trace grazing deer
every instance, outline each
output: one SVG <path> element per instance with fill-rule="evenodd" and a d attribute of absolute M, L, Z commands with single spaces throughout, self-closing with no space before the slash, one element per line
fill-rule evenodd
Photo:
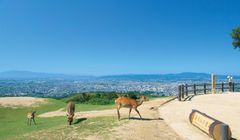
<path fill-rule="evenodd" d="M 119 111 L 121 107 L 129 108 L 129 120 L 130 118 L 130 114 L 132 110 L 132 108 L 137 112 L 141 119 L 142 119 L 142 118 L 137 108 L 139 106 L 143 103 L 143 102 L 148 100 L 145 96 L 141 96 L 141 98 L 137 100 L 128 98 L 123 96 L 119 96 L 121 97 L 118 97 L 115 101 L 117 107 L 118 119 L 119 121 L 120 119 L 120 113 Z"/>
<path fill-rule="evenodd" d="M 67 104 L 67 116 L 69 124 L 70 126 L 72 124 L 75 110 L 75 103 L 71 101 Z"/>
<path fill-rule="evenodd" d="M 35 115 L 36 111 L 31 111 L 33 112 L 28 112 L 27 115 L 28 123 L 26 124 L 31 125 L 32 121 L 33 121 L 36 126 L 35 117 Z"/>

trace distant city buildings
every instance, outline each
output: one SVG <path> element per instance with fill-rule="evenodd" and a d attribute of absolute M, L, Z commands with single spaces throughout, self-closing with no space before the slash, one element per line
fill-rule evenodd
<path fill-rule="evenodd" d="M 64 97 L 75 93 L 92 92 L 102 91 L 105 92 L 118 92 L 122 93 L 124 92 L 135 91 L 147 93 L 162 96 L 167 96 L 176 95 L 178 92 L 178 85 L 188 83 L 188 84 L 195 83 L 210 83 L 209 79 L 187 79 L 183 80 L 169 79 L 165 80 L 153 79 L 146 80 L 146 79 L 142 80 L 134 79 L 135 80 L 127 79 L 95 79 L 77 80 L 73 80 L 47 79 L 49 80 L 43 79 L 45 80 L 0 80 L 0 96 L 25 96 L 48 97 Z M 227 82 L 227 78 L 223 79 L 218 79 L 218 80 Z"/>

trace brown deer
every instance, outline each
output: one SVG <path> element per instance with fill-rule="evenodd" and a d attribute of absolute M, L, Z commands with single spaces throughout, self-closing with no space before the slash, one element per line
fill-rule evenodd
<path fill-rule="evenodd" d="M 122 96 L 121 96 L 119 97 L 115 100 L 115 101 L 117 108 L 118 120 L 120 120 L 120 113 L 119 111 L 121 107 L 129 108 L 129 120 L 130 118 L 130 114 L 133 108 L 136 112 L 137 112 L 141 119 L 142 119 L 142 118 L 137 108 L 139 106 L 145 101 L 149 101 L 148 100 L 145 96 L 141 96 L 140 99 L 137 100 Z"/>
<path fill-rule="evenodd" d="M 73 121 L 74 114 L 75 110 L 75 103 L 71 101 L 67 104 L 67 116 L 69 125 L 71 125 Z"/>
<path fill-rule="evenodd" d="M 27 115 L 28 122 L 26 123 L 29 125 L 31 125 L 32 121 L 33 121 L 36 126 L 35 117 L 35 115 L 36 111 L 30 111 L 32 112 L 28 112 Z"/>

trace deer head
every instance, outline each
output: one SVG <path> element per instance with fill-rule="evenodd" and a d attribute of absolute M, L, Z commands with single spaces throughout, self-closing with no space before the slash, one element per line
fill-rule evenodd
<path fill-rule="evenodd" d="M 149 101 L 149 98 L 145 97 L 147 96 L 142 96 L 141 95 L 140 100 L 145 101 Z"/>
<path fill-rule="evenodd" d="M 33 117 L 36 113 L 36 111 L 33 111 L 32 113 Z"/>
<path fill-rule="evenodd" d="M 74 114 L 67 114 L 67 118 L 68 118 L 69 125 L 71 125 L 73 121 Z"/>
<path fill-rule="evenodd" d="M 141 96 L 140 99 L 137 100 L 137 105 L 140 106 L 144 101 L 148 101 L 149 99 L 145 96 Z"/>
<path fill-rule="evenodd" d="M 34 118 L 36 111 L 31 111 L 27 113 L 28 118 Z"/>

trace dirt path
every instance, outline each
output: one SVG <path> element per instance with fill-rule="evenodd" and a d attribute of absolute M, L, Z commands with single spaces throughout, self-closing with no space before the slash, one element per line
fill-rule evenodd
<path fill-rule="evenodd" d="M 114 139 L 134 140 L 138 139 L 139 140 L 181 140 L 181 138 L 165 123 L 163 118 L 159 118 L 159 116 L 158 109 L 160 105 L 166 102 L 169 98 L 165 99 L 163 99 L 151 101 L 144 104 L 143 106 L 139 107 L 139 110 L 143 118 L 143 120 L 138 120 L 139 116 L 136 113 L 132 114 L 132 120 L 130 120 L 130 122 L 115 128 L 113 129 L 115 130 L 112 134 L 114 137 Z M 126 113 L 129 110 L 127 109 Z"/>
<path fill-rule="evenodd" d="M 211 94 L 194 96 L 191 100 L 191 101 L 180 102 L 176 100 L 171 102 L 168 104 L 159 108 L 160 115 L 165 118 L 165 122 L 172 128 L 176 131 L 175 132 L 185 139 L 193 140 L 211 140 L 211 138 L 200 130 L 194 126 L 189 122 L 189 114 L 191 113 L 192 109 L 195 109 L 207 114 L 208 115 L 229 125 L 230 128 L 232 132 L 232 137 L 235 139 L 240 139 L 240 123 L 239 119 L 240 113 L 240 107 L 239 109 L 240 103 L 240 93 L 236 92 L 232 93 L 226 92 L 228 93 L 220 94 Z"/>
<path fill-rule="evenodd" d="M 47 103 L 47 101 L 45 99 L 32 97 L 1 97 L 0 100 L 0 106 L 9 107 L 25 107 L 38 106 L 36 105 Z"/>
<path fill-rule="evenodd" d="M 109 135 L 111 136 L 111 139 L 115 139 L 134 140 L 136 139 L 141 140 L 151 139 L 152 140 L 181 140 L 181 138 L 165 123 L 163 118 L 159 118 L 159 114 L 158 110 L 159 106 L 169 100 L 171 98 L 161 98 L 163 99 L 158 99 L 143 103 L 143 105 L 142 105 L 138 108 L 143 118 L 143 120 L 139 120 L 139 117 L 137 113 L 133 110 L 131 114 L 131 120 L 124 124 L 114 128 L 113 129 Z M 80 118 L 84 117 L 88 118 L 90 117 L 109 116 L 116 116 L 117 120 L 117 116 L 116 109 L 112 109 L 110 110 L 94 111 L 76 112 L 75 118 Z M 38 116 L 41 117 L 46 117 L 65 116 L 66 112 L 62 110 L 64 109 L 59 109 L 59 110 L 42 114 Z M 127 119 L 129 109 L 124 108 L 120 109 L 121 119 Z M 91 139 L 90 137 L 88 138 Z"/>

